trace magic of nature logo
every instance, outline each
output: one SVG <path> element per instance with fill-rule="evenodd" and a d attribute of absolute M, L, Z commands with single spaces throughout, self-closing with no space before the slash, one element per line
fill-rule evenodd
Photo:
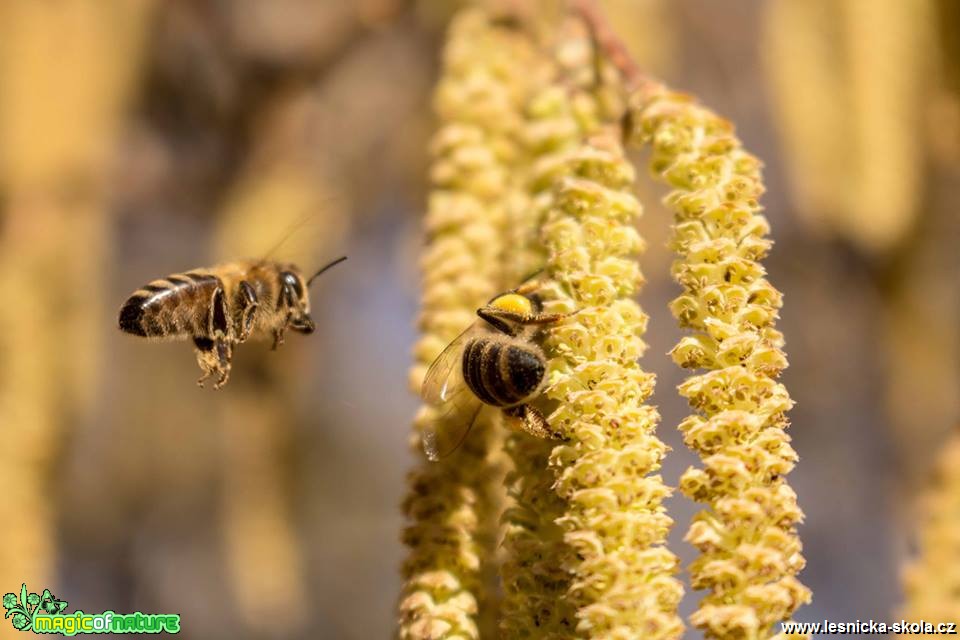
<path fill-rule="evenodd" d="M 19 594 L 7 593 L 3 595 L 2 603 L 6 612 L 4 618 L 10 619 L 14 628 L 20 631 L 32 631 L 39 634 L 56 634 L 70 636 L 93 633 L 180 633 L 180 614 L 146 614 L 139 612 L 119 614 L 112 611 L 90 614 L 80 611 L 65 613 L 69 602 L 58 599 L 47 588 L 40 593 L 30 592 L 24 582 Z"/>

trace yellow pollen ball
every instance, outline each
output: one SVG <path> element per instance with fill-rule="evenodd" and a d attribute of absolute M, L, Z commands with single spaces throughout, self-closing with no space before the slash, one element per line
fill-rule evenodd
<path fill-rule="evenodd" d="M 508 293 L 495 298 L 491 303 L 492 306 L 503 311 L 524 315 L 530 315 L 533 311 L 533 304 L 528 298 L 522 295 L 514 293 Z"/>

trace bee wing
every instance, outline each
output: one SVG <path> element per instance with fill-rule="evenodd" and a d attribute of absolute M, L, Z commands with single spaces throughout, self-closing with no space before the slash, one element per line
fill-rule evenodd
<path fill-rule="evenodd" d="M 465 386 L 462 375 L 462 353 L 467 341 L 481 329 L 479 322 L 474 322 L 447 346 L 429 367 L 421 387 L 421 397 L 428 404 L 439 407 L 445 404 L 457 393 L 460 388 Z"/>
<path fill-rule="evenodd" d="M 483 327 L 476 321 L 449 344 L 428 369 L 421 388 L 422 399 L 436 410 L 437 415 L 423 431 L 423 445 L 428 458 L 435 461 L 450 454 L 462 444 L 476 419 L 482 405 L 463 380 L 462 369 L 462 356 L 465 343 Z"/>
<path fill-rule="evenodd" d="M 461 386 L 442 407 L 439 414 L 425 427 L 422 436 L 423 447 L 428 458 L 432 461 L 437 461 L 451 454 L 464 442 L 472 427 L 482 407 L 481 401 L 475 397 L 466 386 Z"/>

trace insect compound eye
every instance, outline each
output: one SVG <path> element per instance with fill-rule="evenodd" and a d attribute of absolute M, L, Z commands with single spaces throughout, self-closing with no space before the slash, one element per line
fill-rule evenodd
<path fill-rule="evenodd" d="M 285 271 L 280 274 L 285 287 L 288 287 L 295 293 L 297 301 L 303 298 L 303 289 L 299 279 L 293 272 Z"/>

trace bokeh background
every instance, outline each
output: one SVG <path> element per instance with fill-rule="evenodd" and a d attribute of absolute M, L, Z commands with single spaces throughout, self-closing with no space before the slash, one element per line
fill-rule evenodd
<path fill-rule="evenodd" d="M 182 613 L 185 639 L 254 638 L 370 639 L 391 637 L 400 578 L 403 476 L 414 460 L 407 442 L 416 401 L 406 384 L 417 307 L 419 227 L 425 199 L 431 96 L 445 24 L 457 3 L 407 0 L 4 0 L 0 5 L 0 556 L 0 592 L 49 587 L 75 609 Z M 927 489 L 935 456 L 960 425 L 960 4 L 952 0 L 611 0 L 601 3 L 642 66 L 734 120 L 747 147 L 766 161 L 767 209 L 777 246 L 767 264 L 772 282 L 787 295 L 781 323 L 791 364 L 783 378 L 796 402 L 791 433 L 802 460 L 790 478 L 808 518 L 801 529 L 808 565 L 801 578 L 815 593 L 797 620 L 895 619 L 903 600 L 900 573 L 916 550 L 917 497 Z M 190 344 L 151 344 L 118 332 L 115 313 L 128 294 L 151 279 L 231 257 L 273 255 L 311 269 L 345 252 L 351 260 L 319 279 L 312 292 L 317 334 L 291 337 L 277 354 L 261 343 L 238 348 L 232 380 L 223 391 L 200 390 Z M 675 429 L 688 410 L 673 389 L 684 377 L 665 355 L 680 335 L 665 305 L 678 291 L 669 278 L 668 215 L 658 203 L 662 190 L 641 180 L 647 285 L 640 300 L 651 318 L 645 366 L 659 374 L 655 401 L 664 416 L 659 434 L 673 447 L 663 474 L 671 486 L 694 460 Z M 677 523 L 670 543 L 687 563 L 694 553 L 681 539 L 696 506 L 677 495 L 667 503 Z M 691 612 L 699 596 L 688 592 L 682 612 Z M 0 638 L 17 635 L 0 620 Z"/>

